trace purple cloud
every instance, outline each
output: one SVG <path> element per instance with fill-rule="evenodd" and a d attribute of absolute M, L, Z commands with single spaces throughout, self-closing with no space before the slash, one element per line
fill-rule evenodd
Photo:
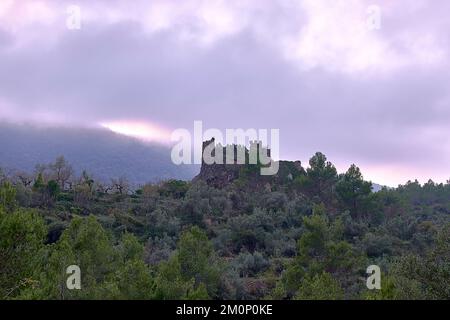
<path fill-rule="evenodd" d="M 367 30 L 366 25 L 368 1 L 228 1 L 186 1 L 182 3 L 167 1 L 135 1 L 132 5 L 125 1 L 79 1 L 82 25 L 80 30 L 67 30 L 65 8 L 74 2 L 58 1 L 8 1 L 0 3 L 0 118 L 12 121 L 29 121 L 93 127 L 103 122 L 136 119 L 156 124 L 167 129 L 192 128 L 194 120 L 203 120 L 206 127 L 221 128 L 279 128 L 281 136 L 281 157 L 306 161 L 317 150 L 323 151 L 342 171 L 353 162 L 361 166 L 366 177 L 381 183 L 396 184 L 414 178 L 444 181 L 450 177 L 450 69 L 448 63 L 450 23 L 445 14 L 450 8 L 448 1 L 419 2 L 385 0 L 378 3 L 381 10 L 380 30 Z"/>

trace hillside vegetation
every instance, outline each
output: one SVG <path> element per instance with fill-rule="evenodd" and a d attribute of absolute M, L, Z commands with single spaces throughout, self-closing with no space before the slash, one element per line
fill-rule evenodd
<path fill-rule="evenodd" d="M 311 158 L 308 168 L 296 167 L 295 174 L 283 171 L 271 181 L 258 182 L 251 165 L 240 171 L 237 179 L 222 187 L 215 187 L 200 178 L 193 181 L 169 180 L 132 189 L 126 179 L 116 179 L 107 184 L 96 181 L 86 172 L 76 175 L 67 161 L 61 157 L 49 164 L 38 166 L 34 173 L 0 174 L 0 299 L 450 299 L 450 181 L 445 184 L 409 182 L 395 189 L 384 189 L 375 193 L 371 191 L 371 183 L 364 180 L 360 170 L 354 165 L 340 175 L 323 154 L 317 153 Z M 66 268 L 71 265 L 81 266 L 82 290 L 69 290 L 66 286 Z M 368 265 L 379 265 L 382 271 L 381 290 L 369 290 L 366 286 Z"/>

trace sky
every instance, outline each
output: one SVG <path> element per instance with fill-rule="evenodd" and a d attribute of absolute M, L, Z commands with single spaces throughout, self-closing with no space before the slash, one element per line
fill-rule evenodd
<path fill-rule="evenodd" d="M 9 122 L 90 127 L 99 126 L 144 139 L 166 142 L 173 130 L 180 128 L 193 129 L 194 120 L 203 121 L 204 128 L 280 129 L 280 159 L 301 160 L 304 165 L 316 151 L 324 152 L 342 173 L 354 162 L 360 167 L 366 179 L 392 187 L 410 180 L 446 182 L 450 177 L 450 18 L 450 2 L 446 0 L 223 0 L 159 0 L 151 1 L 87 0 L 55 1 L 0 0 L 0 119 Z"/>

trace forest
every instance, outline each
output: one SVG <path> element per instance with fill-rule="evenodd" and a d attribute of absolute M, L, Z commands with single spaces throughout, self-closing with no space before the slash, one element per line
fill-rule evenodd
<path fill-rule="evenodd" d="M 294 174 L 280 170 L 281 178 L 259 184 L 251 164 L 239 170 L 239 178 L 224 186 L 215 186 L 200 178 L 191 181 L 169 180 L 132 187 L 124 176 L 107 182 L 98 181 L 89 173 L 76 174 L 64 157 L 59 157 L 52 163 L 36 165 L 35 172 L 0 172 L 0 299 L 62 300 L 66 299 L 251 300 L 378 300 L 415 299 L 450 300 L 450 181 L 444 183 L 409 181 L 403 185 L 374 192 L 370 181 L 365 181 L 359 168 L 353 164 L 345 173 L 338 173 L 334 165 L 320 151 L 311 157 L 307 168 L 297 168 Z M 366 268 L 377 264 L 381 269 L 381 290 L 368 290 Z M 68 289 L 66 267 L 78 265 L 81 271 L 81 290 Z"/>

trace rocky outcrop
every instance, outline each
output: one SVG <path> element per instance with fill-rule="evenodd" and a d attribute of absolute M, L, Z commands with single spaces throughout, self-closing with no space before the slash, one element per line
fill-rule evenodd
<path fill-rule="evenodd" d="M 256 187 L 263 187 L 267 188 L 267 185 L 280 184 L 285 184 L 291 182 L 297 177 L 305 172 L 301 165 L 301 161 L 279 161 L 279 170 L 277 174 L 272 176 L 262 176 L 260 173 L 261 164 L 250 164 L 250 152 L 246 147 L 233 145 L 227 146 L 216 145 L 214 138 L 210 140 L 203 142 L 203 155 L 207 152 L 212 157 L 219 159 L 221 154 L 223 155 L 222 161 L 217 161 L 214 163 L 206 163 L 203 157 L 200 173 L 193 179 L 194 183 L 198 181 L 204 181 L 209 185 L 218 188 L 223 188 L 237 181 L 245 182 Z M 250 149 L 259 151 L 262 146 L 260 142 L 251 142 Z M 226 159 L 227 151 L 228 147 L 228 157 L 230 154 L 231 149 L 233 156 L 231 163 Z M 267 156 L 270 157 L 270 149 L 263 148 L 262 152 L 266 152 Z"/>

